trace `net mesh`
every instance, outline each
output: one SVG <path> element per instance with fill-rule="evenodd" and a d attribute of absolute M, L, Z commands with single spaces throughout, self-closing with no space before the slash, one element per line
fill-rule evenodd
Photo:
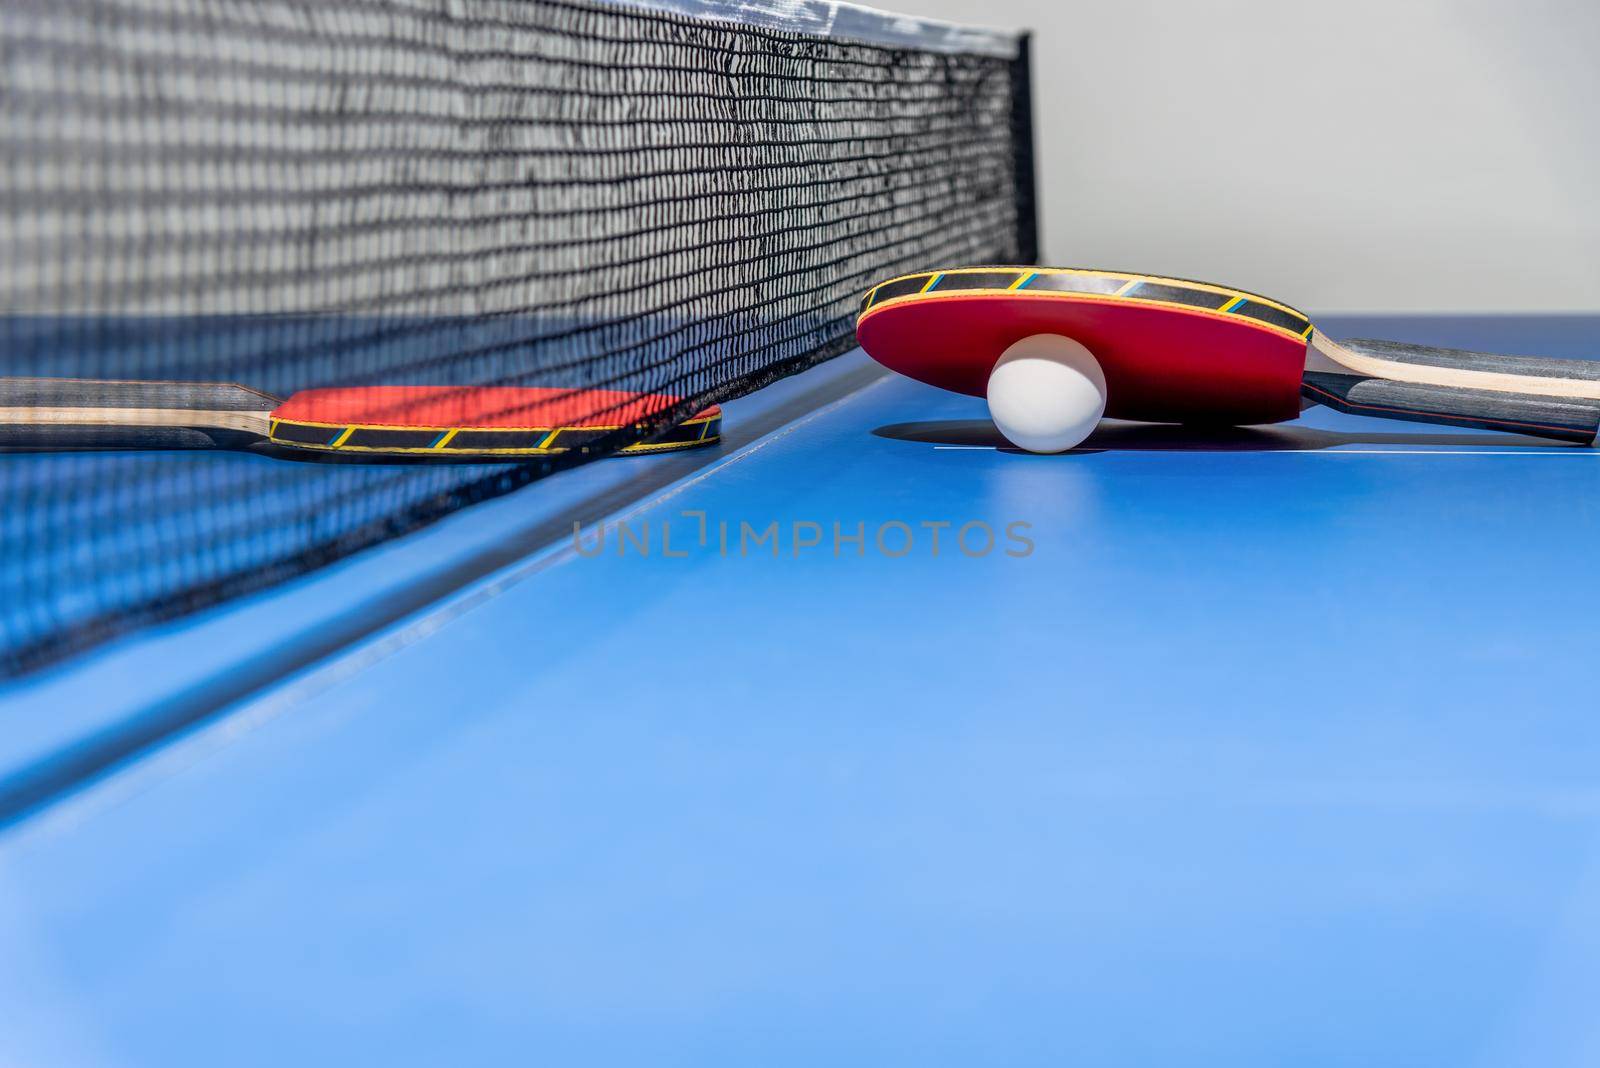
<path fill-rule="evenodd" d="M 4 375 L 239 383 L 276 395 L 329 385 L 558 386 L 674 395 L 649 430 L 848 349 L 859 295 L 881 277 L 946 262 L 1033 261 L 1025 50 L 1010 55 L 877 43 L 630 8 L 535 0 L 10 0 L 0 25 L 0 346 Z M 299 574 L 579 459 L 437 465 L 298 463 L 252 452 L 22 452 L 0 456 L 0 672 L 17 674 L 134 627 Z M 635 439 L 626 430 L 597 442 L 587 458 Z"/>

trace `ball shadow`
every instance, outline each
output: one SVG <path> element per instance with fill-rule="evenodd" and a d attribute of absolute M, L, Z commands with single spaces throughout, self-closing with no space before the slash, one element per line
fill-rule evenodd
<path fill-rule="evenodd" d="M 1374 445 L 1445 446 L 1460 445 L 1548 448 L 1557 443 L 1522 435 L 1447 433 L 1350 433 L 1299 426 L 1241 427 L 1213 427 L 1142 423 L 1107 419 L 1080 445 L 1062 455 L 1117 451 L 1176 451 L 1249 452 L 1324 449 L 1357 444 Z M 1026 455 L 1007 441 L 989 419 L 899 422 L 874 428 L 873 435 L 893 440 L 967 448 L 989 448 Z"/>

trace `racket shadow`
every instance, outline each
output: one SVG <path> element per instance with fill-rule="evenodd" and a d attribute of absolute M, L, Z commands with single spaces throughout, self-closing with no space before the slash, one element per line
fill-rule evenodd
<path fill-rule="evenodd" d="M 1453 446 L 1552 448 L 1552 441 L 1512 434 L 1474 433 L 1432 433 L 1342 432 L 1302 426 L 1242 427 L 1208 427 L 1143 423 L 1106 419 L 1084 443 L 1062 455 L 1115 451 L 1261 452 L 1318 450 L 1354 445 Z M 1017 453 L 1024 452 L 1009 443 L 990 420 L 976 419 L 893 423 L 873 429 L 874 436 L 892 440 L 961 448 L 988 448 Z"/>

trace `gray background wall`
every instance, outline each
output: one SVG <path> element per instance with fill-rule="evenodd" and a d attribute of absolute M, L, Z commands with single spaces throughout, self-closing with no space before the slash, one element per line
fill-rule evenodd
<path fill-rule="evenodd" d="M 1235 284 L 1314 310 L 1600 310 L 1600 0 L 983 0 L 875 0 L 874 5 L 916 15 L 1034 29 L 1044 254 L 1050 264 L 1138 269 Z"/>

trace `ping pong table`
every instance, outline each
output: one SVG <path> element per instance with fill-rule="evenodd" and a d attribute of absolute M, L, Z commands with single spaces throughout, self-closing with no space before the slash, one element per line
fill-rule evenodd
<path fill-rule="evenodd" d="M 726 443 L 711 454 L 587 464 L 273 591 L 114 644 L 8 690 L 0 781 L 33 789 L 0 838 L 0 1062 L 22 1064 L 470 1063 L 533 1058 L 598 1064 L 1376 1064 L 1581 1065 L 1600 1052 L 1600 621 L 1600 451 L 1489 432 L 1396 424 L 1317 410 L 1280 427 L 1208 432 L 1109 422 L 1077 453 L 1041 458 L 1002 449 L 982 403 L 886 375 L 857 352 L 725 407 Z M 1337 330 L 1463 348 L 1593 357 L 1600 319 L 1560 318 L 1346 319 Z M 194 463 L 271 461 L 203 454 Z"/>

